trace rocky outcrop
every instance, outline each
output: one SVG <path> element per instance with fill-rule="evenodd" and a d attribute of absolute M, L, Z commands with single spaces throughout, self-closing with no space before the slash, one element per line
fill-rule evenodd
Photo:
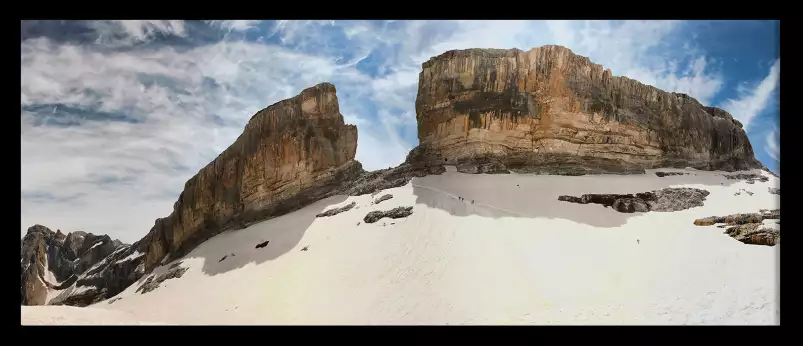
<path fill-rule="evenodd" d="M 559 196 L 557 200 L 567 202 L 583 204 L 599 204 L 623 213 L 646 212 L 650 211 L 661 212 L 667 212 L 684 210 L 703 205 L 706 198 L 710 193 L 706 190 L 691 188 L 666 188 L 664 189 L 641 193 L 631 194 L 585 194 L 580 197 L 568 196 Z"/>
<path fill-rule="evenodd" d="M 695 220 L 694 224 L 700 226 L 710 226 L 719 223 L 723 224 L 726 228 L 724 233 L 745 244 L 774 246 L 780 243 L 780 209 L 773 210 L 762 210 L 758 213 L 734 214 L 722 217 L 714 216 Z M 779 220 L 774 224 L 764 224 L 763 220 Z"/>
<path fill-rule="evenodd" d="M 394 197 L 393 196 L 392 194 L 385 194 L 373 201 L 373 204 L 378 204 L 382 202 L 390 199 Z"/>
<path fill-rule="evenodd" d="M 655 175 L 659 177 L 676 176 L 688 175 L 688 173 L 680 172 L 655 172 Z"/>
<path fill-rule="evenodd" d="M 364 173 L 351 183 L 344 186 L 343 193 L 352 196 L 356 196 L 373 193 L 378 191 L 406 185 L 415 177 L 422 177 L 428 175 L 438 175 L 444 173 L 446 170 L 443 164 L 429 164 L 417 161 L 418 149 L 413 149 L 407 157 L 407 161 L 396 167 Z"/>
<path fill-rule="evenodd" d="M 749 184 L 754 184 L 756 181 L 761 182 L 766 182 L 770 179 L 762 174 L 752 173 L 739 173 L 735 174 L 725 174 L 724 177 L 729 180 L 738 180 L 743 181 Z"/>
<path fill-rule="evenodd" d="M 252 223 L 295 210 L 340 191 L 345 182 L 353 180 L 363 172 L 360 164 L 354 160 L 357 143 L 357 128 L 352 125 L 346 125 L 340 112 L 334 84 L 323 83 L 304 90 L 297 96 L 274 104 L 260 111 L 250 119 L 242 135 L 228 148 L 186 183 L 184 189 L 169 216 L 158 220 L 144 240 L 146 244 L 145 267 L 148 272 L 168 258 L 177 258 L 184 255 L 205 240 L 225 230 L 242 228 Z"/>
<path fill-rule="evenodd" d="M 342 207 L 334 208 L 330 209 L 316 215 L 316 217 L 328 217 L 336 215 L 349 210 L 355 207 L 356 206 L 356 202 L 352 202 Z"/>
<path fill-rule="evenodd" d="M 449 51 L 423 63 L 416 103 L 419 145 L 418 163 L 457 165 L 462 173 L 503 173 L 508 170 L 535 173 L 576 175 L 594 173 L 642 173 L 644 168 L 671 167 L 729 171 L 763 167 L 756 159 L 742 125 L 722 109 L 704 106 L 688 95 L 666 92 L 625 77 L 614 77 L 611 72 L 562 46 L 545 46 L 528 50 L 473 49 Z"/>
<path fill-rule="evenodd" d="M 90 233 L 80 232 L 73 232 L 65 235 L 58 229 L 55 233 L 43 225 L 34 225 L 28 229 L 27 233 L 22 240 L 21 251 L 21 305 L 36 305 L 55 304 L 61 300 L 57 298 L 49 299 L 52 294 L 62 294 L 70 291 L 78 283 L 83 283 L 89 269 L 93 268 L 107 259 L 110 254 L 129 247 L 105 235 L 99 236 Z M 70 294 L 64 294 L 64 299 L 69 298 Z M 107 286 L 107 282 L 101 282 L 101 286 Z"/>
<path fill-rule="evenodd" d="M 173 264 L 168 268 L 166 272 L 157 275 L 153 274 L 149 275 L 144 281 L 136 290 L 136 292 L 143 294 L 147 293 L 159 288 L 160 284 L 167 280 L 179 278 L 183 276 L 187 272 L 188 268 L 181 266 L 182 262 L 178 262 Z"/>
<path fill-rule="evenodd" d="M 388 210 L 379 210 L 370 212 L 364 217 L 363 221 L 367 223 L 374 223 L 385 217 L 393 219 L 403 218 L 408 216 L 412 214 L 413 207 L 411 206 L 405 207 L 401 206 Z"/>
<path fill-rule="evenodd" d="M 715 216 L 694 220 L 694 224 L 698 226 L 710 226 L 719 223 L 723 223 L 729 225 L 739 225 L 751 223 L 760 223 L 764 220 L 769 219 L 780 219 L 780 212 L 779 208 L 774 210 L 762 210 L 758 213 L 751 213 L 733 214 L 722 217 Z"/>

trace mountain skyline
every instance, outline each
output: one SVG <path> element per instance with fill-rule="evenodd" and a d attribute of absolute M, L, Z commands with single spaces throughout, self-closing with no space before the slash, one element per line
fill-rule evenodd
<path fill-rule="evenodd" d="M 21 28 L 22 234 L 34 222 L 66 231 L 84 230 L 131 242 L 143 236 L 157 218 L 166 216 L 186 181 L 234 141 L 254 112 L 325 80 L 337 86 L 341 111 L 347 123 L 358 125 L 360 133 L 356 158 L 369 170 L 396 166 L 416 143 L 415 98 L 421 63 L 447 50 L 470 48 L 517 48 L 525 50 L 546 44 L 560 44 L 612 70 L 614 75 L 625 76 L 665 90 L 690 94 L 705 105 L 722 107 L 744 124 L 758 159 L 778 174 L 779 150 L 779 62 L 778 21 L 642 21 L 543 21 L 136 21 L 24 21 Z"/>

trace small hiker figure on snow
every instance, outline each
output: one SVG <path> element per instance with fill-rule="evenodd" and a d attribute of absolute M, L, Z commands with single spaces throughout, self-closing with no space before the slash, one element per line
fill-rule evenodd
<path fill-rule="evenodd" d="M 640 242 L 638 238 L 637 240 L 637 244 L 640 244 Z"/>
<path fill-rule="evenodd" d="M 474 200 L 471 200 L 471 204 L 474 204 Z"/>

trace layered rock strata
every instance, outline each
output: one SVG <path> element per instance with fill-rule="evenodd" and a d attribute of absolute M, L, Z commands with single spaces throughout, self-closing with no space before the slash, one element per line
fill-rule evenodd
<path fill-rule="evenodd" d="M 688 95 L 666 92 L 625 77 L 612 76 L 612 72 L 562 46 L 545 46 L 529 50 L 473 49 L 448 51 L 423 63 L 416 102 L 420 163 L 456 165 L 459 171 L 469 173 L 496 173 L 511 170 L 538 173 L 578 175 L 592 173 L 641 173 L 644 168 L 671 167 L 730 171 L 763 167 L 754 157 L 753 150 L 740 123 L 724 110 L 704 106 Z"/>
<path fill-rule="evenodd" d="M 251 118 L 240 138 L 187 182 L 170 215 L 157 221 L 144 238 L 130 246 L 107 240 L 89 255 L 83 255 L 90 235 L 76 232 L 67 235 L 42 231 L 38 226 L 22 241 L 21 295 L 23 304 L 54 304 L 85 305 L 114 296 L 159 265 L 182 256 L 216 234 L 287 213 L 334 194 L 361 195 L 407 184 L 412 178 L 445 172 L 444 165 L 457 165 L 458 171 L 470 173 L 506 173 L 512 171 L 555 174 L 640 173 L 645 168 L 668 166 L 732 171 L 760 166 L 739 123 L 721 109 L 705 107 L 686 95 L 665 92 L 623 77 L 612 77 L 611 72 L 559 46 L 546 46 L 525 52 L 517 50 L 468 50 L 447 52 L 423 64 L 416 103 L 420 145 L 411 151 L 401 166 L 367 173 L 354 158 L 357 144 L 357 128 L 343 123 L 334 86 L 326 82 L 304 90 L 297 96 L 267 107 Z M 654 208 L 653 194 L 646 199 L 623 194 L 609 204 L 618 210 L 630 212 Z M 408 206 L 371 217 L 404 217 L 413 211 Z M 59 290 L 57 297 L 48 297 L 54 289 Z M 57 278 L 49 281 L 49 271 Z"/>
<path fill-rule="evenodd" d="M 186 183 L 184 189 L 169 216 L 158 220 L 144 240 L 147 245 L 145 268 L 147 272 L 165 260 L 182 256 L 207 239 L 227 229 L 243 228 L 249 224 L 292 211 L 333 194 L 347 181 L 353 180 L 363 172 L 360 164 L 354 160 L 357 144 L 357 127 L 346 125 L 340 112 L 334 84 L 323 83 L 304 90 L 297 96 L 274 104 L 260 111 L 251 118 L 244 131 L 234 143 Z"/>

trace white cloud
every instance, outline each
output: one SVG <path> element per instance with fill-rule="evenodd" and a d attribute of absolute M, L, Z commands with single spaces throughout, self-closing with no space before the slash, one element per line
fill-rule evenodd
<path fill-rule="evenodd" d="M 358 158 L 367 170 L 383 168 L 399 164 L 416 142 L 415 101 L 418 77 L 422 62 L 447 50 L 480 47 L 527 49 L 545 44 L 561 44 L 612 69 L 616 75 L 626 75 L 667 90 L 685 92 L 707 103 L 721 88 L 721 76 L 709 70 L 709 60 L 699 50 L 667 46 L 681 26 L 678 22 L 623 22 L 429 21 L 387 21 L 378 25 L 362 21 L 282 21 L 263 36 L 277 35 L 285 47 L 231 40 L 190 49 L 152 46 L 115 51 L 108 49 L 151 40 L 156 32 L 180 36 L 190 35 L 183 21 L 104 21 L 93 24 L 101 38 L 93 45 L 58 44 L 43 38 L 21 42 L 21 105 L 25 107 L 46 104 L 56 109 L 49 121 L 59 121 L 70 108 L 125 115 L 127 123 L 79 119 L 93 114 L 82 113 L 75 119 L 81 126 L 37 126 L 32 110 L 22 111 L 22 229 L 37 222 L 65 230 L 84 229 L 134 242 L 149 230 L 155 218 L 166 216 L 186 181 L 237 138 L 249 118 L 260 109 L 325 80 L 337 85 L 340 107 L 346 121 L 359 126 Z M 210 24 L 232 31 L 258 30 L 253 21 L 221 21 Z M 357 63 L 370 61 L 382 75 L 375 77 L 359 71 Z"/>
<path fill-rule="evenodd" d="M 152 38 L 154 34 L 159 33 L 168 34 L 178 36 L 186 36 L 186 31 L 185 22 L 181 20 L 105 20 L 103 21 L 94 21 L 91 25 L 95 30 L 99 37 L 96 43 L 114 47 L 129 45 L 133 43 L 146 41 Z"/>
<path fill-rule="evenodd" d="M 231 31 L 246 31 L 256 29 L 257 27 L 262 21 L 258 20 L 212 20 L 207 22 L 227 29 Z"/>
<path fill-rule="evenodd" d="M 779 146 L 780 138 L 780 134 L 778 129 L 774 127 L 773 131 L 768 132 L 765 138 L 765 145 L 764 149 L 770 157 L 777 161 L 780 161 L 780 151 Z"/>
<path fill-rule="evenodd" d="M 727 100 L 720 106 L 734 116 L 733 117 L 742 123 L 746 131 L 749 130 L 749 125 L 752 119 L 762 112 L 770 103 L 776 95 L 775 91 L 779 84 L 780 64 L 780 59 L 777 59 L 770 69 L 769 74 L 753 89 L 739 85 L 740 98 Z"/>

